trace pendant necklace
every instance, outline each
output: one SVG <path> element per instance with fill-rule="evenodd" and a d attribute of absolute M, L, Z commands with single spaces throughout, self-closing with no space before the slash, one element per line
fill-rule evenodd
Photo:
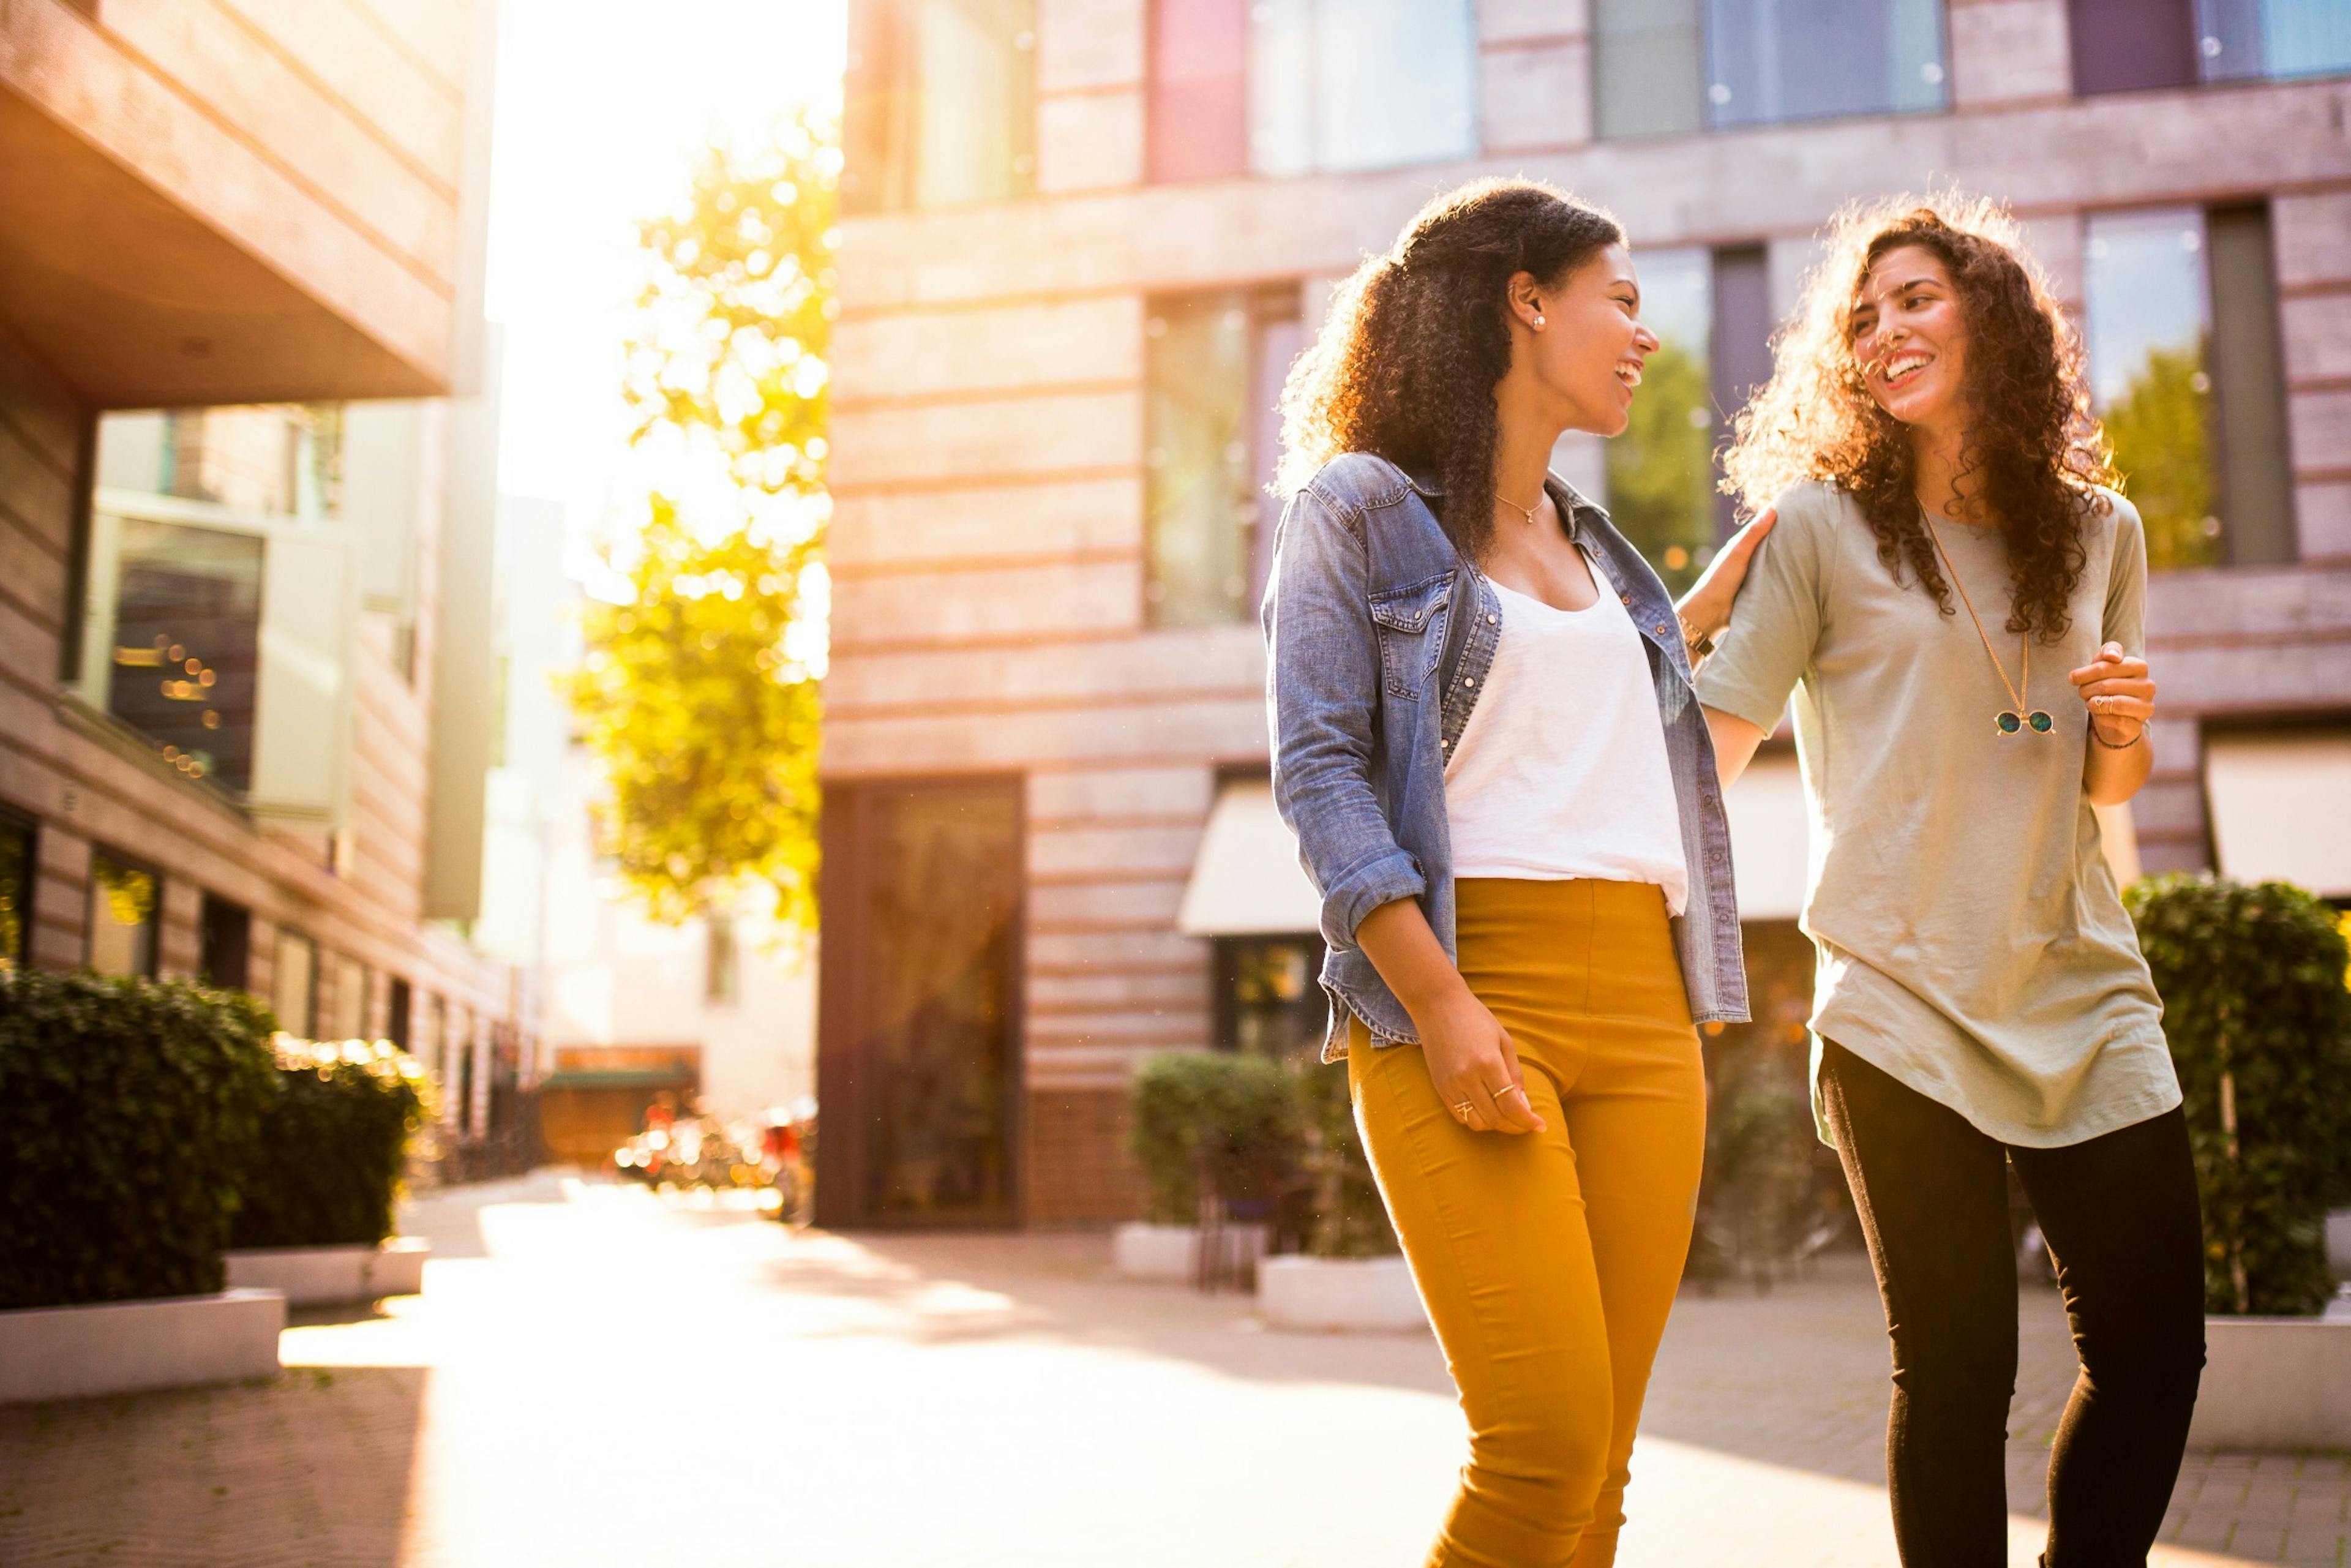
<path fill-rule="evenodd" d="M 2038 735 L 2049 735 L 2054 725 L 2051 715 L 2044 710 L 2028 707 L 2023 692 L 2029 688 L 2030 629 L 2023 633 L 2020 682 L 2011 683 L 1966 590 L 1965 586 L 1942 545 L 1932 517 L 1921 501 L 1918 511 L 1952 583 L 1957 586 L 1980 638 L 2014 706 L 1995 715 L 1995 726 L 2002 735 L 2014 735 L 2027 729 Z"/>

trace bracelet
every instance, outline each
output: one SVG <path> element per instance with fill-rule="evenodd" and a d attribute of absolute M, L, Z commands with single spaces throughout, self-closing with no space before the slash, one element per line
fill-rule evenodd
<path fill-rule="evenodd" d="M 2152 719 L 2141 719 L 2139 731 L 2127 742 L 2117 744 L 2105 741 L 2096 727 L 2096 721 L 2094 716 L 2089 725 L 2091 737 L 2096 744 L 2105 748 L 2118 751 L 2129 749 L 2144 742 Z"/>

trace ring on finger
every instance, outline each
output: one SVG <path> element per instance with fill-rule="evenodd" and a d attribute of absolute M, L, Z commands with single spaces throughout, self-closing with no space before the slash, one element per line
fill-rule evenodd
<path fill-rule="evenodd" d="M 1475 1108 L 1471 1101 L 1465 1099 L 1453 1107 L 1454 1113 L 1458 1120 L 1467 1123 Z"/>

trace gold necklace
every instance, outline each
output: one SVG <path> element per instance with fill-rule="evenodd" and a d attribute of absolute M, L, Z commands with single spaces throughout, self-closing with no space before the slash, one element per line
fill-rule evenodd
<path fill-rule="evenodd" d="M 1530 506 L 1521 507 L 1496 492 L 1495 498 L 1499 503 L 1520 514 L 1531 528 L 1534 524 L 1536 512 L 1542 504 L 1545 496 L 1540 491 L 1537 502 Z"/>
<path fill-rule="evenodd" d="M 2040 736 L 2053 732 L 2053 719 L 2045 710 L 2028 707 L 2023 692 L 2029 688 L 2030 629 L 2023 633 L 2020 682 L 2011 683 L 1954 565 L 1942 545 L 1932 517 L 1921 501 L 1917 507 L 1948 575 L 1959 592 L 1980 638 L 2015 707 L 1997 713 L 1994 725 L 2002 735 L 2014 735 L 2027 729 Z"/>

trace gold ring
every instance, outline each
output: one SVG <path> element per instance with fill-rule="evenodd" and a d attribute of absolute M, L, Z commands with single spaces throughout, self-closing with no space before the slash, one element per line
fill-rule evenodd
<path fill-rule="evenodd" d="M 1467 1122 L 1474 1107 L 1474 1103 L 1467 1099 L 1457 1103 L 1454 1110 L 1457 1119 Z"/>

